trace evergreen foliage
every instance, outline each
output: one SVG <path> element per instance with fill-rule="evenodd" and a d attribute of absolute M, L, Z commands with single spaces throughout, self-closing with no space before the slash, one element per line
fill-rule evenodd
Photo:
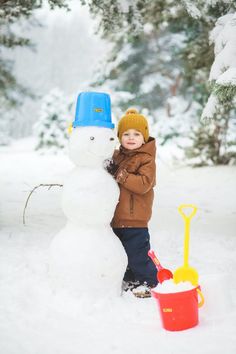
<path fill-rule="evenodd" d="M 69 118 L 71 115 L 72 104 L 71 104 L 69 99 L 57 88 L 52 90 L 43 98 L 40 113 L 39 118 L 37 122 L 34 126 L 34 131 L 37 138 L 37 143 L 36 150 L 44 150 L 49 149 L 55 153 L 58 149 L 63 149 L 67 146 L 68 142 L 68 136 Z"/>
<path fill-rule="evenodd" d="M 236 95 L 236 85 L 228 84 L 230 85 L 225 85 L 217 84 L 217 82 L 214 86 L 213 93 L 217 96 L 219 97 L 219 101 L 222 102 L 232 101 L 233 99 Z"/>
<path fill-rule="evenodd" d="M 236 12 L 234 13 L 228 13 L 218 19 L 213 30 L 210 33 L 210 41 L 214 46 L 214 53 L 215 55 L 213 63 L 211 67 L 209 78 L 210 84 L 210 91 L 211 93 L 202 113 L 201 119 L 204 123 L 206 119 L 212 119 L 216 113 L 219 106 L 225 103 L 233 107 L 233 102 L 236 90 L 236 69 L 235 65 L 236 59 L 235 55 L 236 35 Z"/>
<path fill-rule="evenodd" d="M 203 154 L 207 150 L 212 155 L 212 159 L 205 159 L 214 163 L 228 163 L 230 159 L 221 157 L 221 150 L 210 148 L 211 139 L 215 140 L 216 147 L 219 142 L 222 147 L 226 139 L 228 122 L 233 116 L 228 104 L 228 112 L 223 114 L 220 109 L 215 116 L 217 123 L 213 131 L 200 126 L 200 118 L 201 112 L 206 103 L 211 87 L 208 83 L 209 72 L 214 59 L 214 45 L 209 43 L 209 35 L 219 17 L 236 10 L 236 3 L 232 0 L 227 1 L 221 0 L 211 1 L 200 0 L 196 2 L 189 0 L 184 0 L 177 2 L 170 0 L 159 0 L 149 1 L 145 0 L 115 1 L 106 0 L 102 1 L 84 1 L 82 3 L 89 3 L 90 9 L 93 14 L 99 14 L 101 18 L 99 29 L 105 37 L 114 43 L 113 50 L 109 59 L 108 65 L 103 71 L 103 77 L 99 77 L 95 84 L 107 85 L 114 91 L 128 92 L 127 100 L 123 102 L 123 106 L 136 104 L 141 107 L 146 107 L 156 122 L 155 130 L 163 143 L 167 142 L 181 134 L 183 138 L 190 138 L 193 144 L 192 149 L 196 152 L 196 145 L 200 144 L 198 153 Z M 222 88 L 215 85 L 213 91 L 230 100 L 234 94 L 234 89 L 230 86 Z M 186 102 L 186 109 L 182 109 L 182 118 L 180 112 L 173 114 L 173 98 L 179 98 L 179 102 Z M 186 117 L 192 120 L 193 114 L 197 115 L 198 121 L 188 121 L 184 132 L 182 123 Z M 174 46 L 169 45 L 173 36 L 182 36 L 183 40 L 176 41 Z M 206 149 L 200 148 L 204 136 L 205 138 Z M 194 134 L 190 134 L 194 122 L 196 124 Z M 221 119 L 223 128 L 218 129 Z M 193 105 L 194 101 L 201 106 Z M 164 115 L 162 109 L 166 110 Z M 232 145 L 227 144 L 226 148 Z M 178 124 L 177 120 L 181 119 Z"/>
<path fill-rule="evenodd" d="M 209 125 L 201 125 L 195 128 L 192 134 L 193 144 L 192 146 L 186 149 L 186 155 L 190 160 L 191 164 L 195 166 L 215 165 L 222 164 L 236 164 L 236 121 L 235 117 L 236 111 L 233 111 L 226 105 L 220 107 L 220 113 L 219 111 L 215 114 L 214 119 Z"/>
<path fill-rule="evenodd" d="M 13 62 L 8 60 L 3 57 L 3 49 L 13 49 L 20 46 L 26 46 L 30 47 L 31 44 L 29 38 L 22 37 L 16 33 L 15 25 L 20 26 L 22 20 L 32 18 L 34 10 L 43 7 L 43 0 L 19 0 L 15 1 L 11 0 L 0 0 L 0 25 L 1 29 L 0 38 L 0 53 L 1 57 L 0 62 L 0 105 L 2 106 L 6 105 L 10 106 L 15 105 L 20 102 L 20 95 L 29 94 L 25 87 L 17 82 L 13 73 Z M 51 9 L 58 7 L 64 7 L 68 8 L 67 0 L 48 0 Z M 37 23 L 32 21 L 32 24 Z"/>

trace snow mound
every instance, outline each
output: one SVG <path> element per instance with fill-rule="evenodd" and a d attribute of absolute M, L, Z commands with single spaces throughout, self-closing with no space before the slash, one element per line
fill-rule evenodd
<path fill-rule="evenodd" d="M 187 281 L 176 284 L 174 283 L 173 279 L 170 279 L 165 281 L 162 283 L 160 283 L 152 290 L 159 293 L 174 293 L 186 291 L 191 290 L 196 287 L 191 284 L 191 283 Z"/>

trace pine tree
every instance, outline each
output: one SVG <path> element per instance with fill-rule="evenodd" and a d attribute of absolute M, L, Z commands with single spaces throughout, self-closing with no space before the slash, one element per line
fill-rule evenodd
<path fill-rule="evenodd" d="M 191 136 L 193 142 L 192 146 L 186 149 L 186 156 L 190 159 L 190 163 L 196 166 L 214 165 L 223 164 L 235 164 L 236 162 L 236 110 L 232 110 L 230 105 L 223 103 L 215 113 L 213 118 L 209 125 L 201 125 L 196 127 Z"/>
<path fill-rule="evenodd" d="M 159 0 L 151 1 L 143 0 L 121 1 L 98 0 L 89 2 L 92 14 L 98 13 L 101 17 L 100 29 L 105 37 L 116 43 L 108 67 L 105 72 L 104 79 L 100 82 L 111 85 L 113 90 L 125 90 L 130 94 L 128 104 L 135 102 L 150 109 L 155 121 L 164 116 L 162 108 L 166 108 L 165 123 L 161 122 L 162 127 L 167 126 L 162 141 L 164 143 L 175 137 L 187 136 L 195 119 L 187 123 L 188 129 L 183 133 L 183 122 L 186 117 L 193 117 L 194 110 L 199 120 L 203 108 L 206 103 L 209 90 L 207 83 L 210 68 L 214 59 L 213 46 L 208 42 L 209 33 L 214 27 L 216 20 L 221 16 L 236 9 L 236 2 L 230 0 L 226 2 L 222 0 L 210 1 L 200 0 L 196 3 L 189 0 L 183 0 L 177 3 L 171 0 Z M 145 85 L 145 69 L 147 62 L 153 79 L 157 73 L 163 77 L 163 72 L 168 74 L 168 65 L 169 63 L 169 72 L 173 73 L 175 67 L 178 74 L 170 76 L 169 89 L 165 91 L 156 80 L 156 85 L 149 85 L 149 89 L 142 93 L 142 89 Z M 150 49 L 149 44 L 153 39 L 158 48 L 158 41 L 165 37 L 170 39 L 172 35 L 184 35 L 184 45 L 176 46 L 175 51 L 163 41 L 160 50 L 155 57 Z M 179 96 L 179 103 L 185 99 L 187 108 L 183 110 L 182 118 L 180 113 L 173 115 L 171 104 Z M 146 38 L 145 26 L 152 26 L 154 37 Z M 166 51 L 173 60 L 161 63 L 160 57 Z M 216 153 L 215 163 L 223 163 L 226 159 L 217 158 L 217 150 L 211 149 L 212 153 Z M 222 126 L 225 118 L 219 110 L 217 119 L 222 121 Z M 233 91 L 230 86 L 227 91 L 227 95 L 232 97 Z M 195 121 L 196 126 L 194 130 L 198 135 L 199 122 Z M 193 111 L 185 114 L 188 108 Z M 230 119 L 232 119 L 232 113 L 228 112 Z M 161 100 L 162 106 L 157 110 Z M 213 137 L 217 139 L 217 134 L 213 134 Z M 181 120 L 178 125 L 177 118 Z M 156 131 L 161 130 L 156 127 Z"/>
<path fill-rule="evenodd" d="M 214 43 L 214 47 L 215 57 L 210 71 L 209 80 L 210 95 L 201 116 L 202 126 L 198 126 L 192 138 L 193 144 L 186 152 L 188 157 L 193 158 L 194 163 L 198 165 L 215 164 L 227 164 L 236 162 L 236 111 L 234 108 L 236 93 L 236 58 L 235 54 L 236 32 L 236 13 L 229 13 L 219 18 L 209 36 L 211 43 Z M 210 122 L 209 126 L 205 124 Z"/>
<path fill-rule="evenodd" d="M 69 118 L 72 114 L 71 112 L 72 104 L 68 98 L 66 98 L 62 91 L 61 92 L 58 88 L 54 88 L 43 98 L 40 113 L 39 118 L 34 127 L 34 131 L 37 141 L 36 150 L 42 150 L 44 151 L 49 149 L 55 153 L 58 149 L 63 149 L 67 146 L 68 142 L 68 136 Z"/>
<path fill-rule="evenodd" d="M 2 54 L 4 49 L 13 49 L 20 46 L 31 46 L 30 40 L 17 34 L 14 25 L 16 24 L 21 25 L 21 21 L 25 19 L 31 19 L 32 25 L 37 23 L 33 19 L 33 11 L 42 7 L 43 5 L 43 0 L 19 0 L 15 1 L 11 0 L 0 0 L 0 25 L 1 29 L 0 42 L 0 54 Z M 19 101 L 19 93 L 24 94 L 28 93 L 25 87 L 17 82 L 12 71 L 14 63 L 6 59 L 1 56 L 0 63 L 0 102 L 1 106 L 8 104 L 10 105 L 15 104 Z M 48 0 L 51 9 L 58 7 L 64 7 L 68 9 L 67 0 Z"/>
<path fill-rule="evenodd" d="M 121 37 L 116 42 L 103 68 L 99 71 L 100 75 L 95 80 L 94 85 L 101 85 L 108 83 L 111 88 L 118 92 L 128 92 L 127 101 L 121 103 L 121 107 L 137 104 L 141 107 L 148 107 L 151 112 L 163 105 L 163 103 L 172 93 L 175 94 L 177 87 L 180 83 L 179 79 L 181 74 L 179 51 L 184 40 L 184 35 L 174 34 L 163 31 L 157 31 L 151 26 L 146 26 L 145 31 L 136 36 L 130 36 L 128 41 Z M 171 70 L 174 66 L 175 70 Z"/>
<path fill-rule="evenodd" d="M 209 77 L 211 93 L 205 108 L 202 114 L 202 121 L 212 119 L 217 110 L 222 104 L 227 103 L 227 104 L 234 103 L 234 98 L 236 98 L 236 57 L 235 53 L 236 39 L 236 12 L 234 13 L 230 13 L 223 16 L 218 19 L 214 28 L 210 34 L 210 41 L 214 44 L 215 58 L 211 68 Z"/>
<path fill-rule="evenodd" d="M 22 24 L 25 20 L 30 21 L 32 26 L 38 24 L 34 19 L 33 15 L 35 9 L 41 8 L 43 5 L 43 0 L 19 0 L 15 1 L 11 0 L 0 0 L 0 25 L 1 29 L 0 38 L 0 98 L 1 120 L 0 127 L 1 125 L 0 144 L 6 144 L 9 140 L 9 117 L 11 108 L 20 104 L 26 95 L 32 98 L 35 96 L 22 84 L 17 81 L 14 75 L 14 62 L 9 60 L 3 55 L 9 50 L 13 50 L 17 47 L 26 47 L 31 48 L 32 44 L 29 39 L 21 36 L 16 31 L 16 27 L 20 28 Z M 48 0 L 48 3 L 51 9 L 58 7 L 64 7 L 68 9 L 67 2 L 69 0 Z"/>
<path fill-rule="evenodd" d="M 119 103 L 121 109 L 125 109 L 129 106 L 135 105 L 138 109 L 147 111 L 150 118 L 150 122 L 156 123 L 152 129 L 158 138 L 160 144 L 164 144 L 173 138 L 178 137 L 183 133 L 184 129 L 179 129 L 180 124 L 178 120 L 181 115 L 181 128 L 183 128 L 183 121 L 186 121 L 185 117 L 195 116 L 186 111 L 192 110 L 191 98 L 188 94 L 186 89 L 187 85 L 184 86 L 181 52 L 185 45 L 186 38 L 183 28 L 177 29 L 174 21 L 168 14 L 165 9 L 164 2 L 160 2 L 160 10 L 164 10 L 158 16 L 152 18 L 152 7 L 148 21 L 151 17 L 155 24 L 149 22 L 144 25 L 142 31 L 130 33 L 124 37 L 122 29 L 118 34 L 108 35 L 109 39 L 115 43 L 112 52 L 108 61 L 100 71 L 103 74 L 96 80 L 95 84 L 108 86 L 112 91 L 112 96 L 121 93 L 122 100 Z M 186 16 L 186 12 L 179 11 L 179 17 Z M 162 24 L 167 17 L 170 23 Z M 188 125 L 184 135 L 188 135 Z M 175 108 L 176 104 L 178 107 L 178 112 Z M 157 24 L 156 19 L 157 17 L 159 21 Z M 180 17 L 177 22 L 181 22 Z M 179 107 L 181 101 L 182 108 Z"/>

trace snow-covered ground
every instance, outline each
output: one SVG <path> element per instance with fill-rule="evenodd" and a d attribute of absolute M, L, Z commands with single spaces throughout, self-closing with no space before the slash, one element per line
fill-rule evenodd
<path fill-rule="evenodd" d="M 67 294 L 52 293 L 48 276 L 48 249 L 53 236 L 64 226 L 65 218 L 60 207 L 61 187 L 55 187 L 49 190 L 45 187 L 41 187 L 35 191 L 30 200 L 26 212 L 26 226 L 22 222 L 22 215 L 26 199 L 31 189 L 42 183 L 62 183 L 73 166 L 66 155 L 39 155 L 32 150 L 32 139 L 15 142 L 11 147 L 0 147 L 1 165 L 0 181 L 1 195 L 0 254 L 0 354 L 83 354 L 87 353 L 106 354 L 110 353 L 125 354 L 179 354 L 223 354 L 232 354 L 236 352 L 236 280 L 234 272 L 236 264 L 236 167 L 230 166 L 198 168 L 174 167 L 162 160 L 158 160 L 158 179 L 153 217 L 150 227 L 153 247 L 164 266 L 173 270 L 183 263 L 183 221 L 176 208 L 182 203 L 190 203 L 198 205 L 198 211 L 191 224 L 190 253 L 190 264 L 198 270 L 202 289 L 206 301 L 204 306 L 199 309 L 200 322 L 197 327 L 181 332 L 168 332 L 162 328 L 156 304 L 154 299 L 139 299 L 126 295 L 117 299 L 100 300 L 88 298 L 69 298 Z M 95 281 L 91 273 L 91 281 Z"/>

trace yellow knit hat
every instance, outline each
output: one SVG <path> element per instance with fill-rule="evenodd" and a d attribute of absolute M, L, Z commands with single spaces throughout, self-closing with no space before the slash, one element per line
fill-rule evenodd
<path fill-rule="evenodd" d="M 122 117 L 118 123 L 118 131 L 117 135 L 119 139 L 120 142 L 121 140 L 122 134 L 126 131 L 130 129 L 134 129 L 140 131 L 144 137 L 144 141 L 147 142 L 149 138 L 149 131 L 148 124 L 147 120 L 143 115 L 139 114 L 137 110 L 133 108 L 129 108 L 126 112 L 124 116 Z"/>

